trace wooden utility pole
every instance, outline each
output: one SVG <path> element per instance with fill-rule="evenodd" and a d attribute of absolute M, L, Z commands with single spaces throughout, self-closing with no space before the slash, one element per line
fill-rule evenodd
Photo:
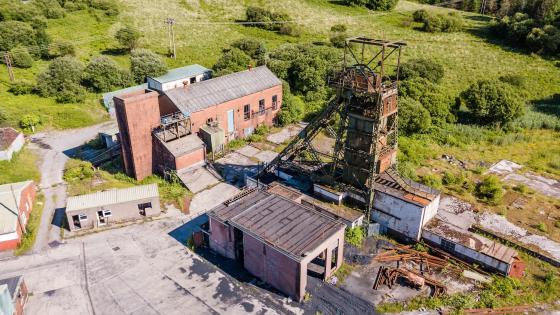
<path fill-rule="evenodd" d="M 169 46 L 169 50 L 172 55 L 175 60 L 176 58 L 176 49 L 174 35 L 174 31 L 173 27 L 175 23 L 175 21 L 173 18 L 169 18 L 168 16 L 165 23 L 168 24 L 168 30 Z"/>
<path fill-rule="evenodd" d="M 7 67 L 8 73 L 9 73 L 10 81 L 12 82 L 15 80 L 12 68 L 12 64 L 11 59 L 9 52 L 5 52 L 4 55 L 4 60 Z"/>

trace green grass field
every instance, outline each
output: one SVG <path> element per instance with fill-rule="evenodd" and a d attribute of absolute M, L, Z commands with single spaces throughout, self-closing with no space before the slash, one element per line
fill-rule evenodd
<path fill-rule="evenodd" d="M 100 54 L 108 54 L 124 67 L 128 67 L 128 56 L 115 54 L 110 50 L 118 47 L 113 35 L 120 26 L 130 24 L 139 28 L 143 34 L 141 45 L 163 54 L 167 53 L 168 42 L 165 17 L 174 17 L 177 22 L 175 28 L 178 59 L 165 58 L 169 68 L 195 63 L 211 67 L 221 54 L 221 50 L 239 38 L 251 37 L 263 40 L 270 49 L 285 43 L 328 43 L 330 26 L 341 23 L 346 24 L 351 35 L 362 35 L 393 40 L 403 40 L 408 43 L 403 56 L 404 60 L 419 57 L 433 58 L 444 65 L 447 70 L 442 85 L 450 95 L 455 96 L 470 83 L 482 78 L 495 78 L 504 74 L 519 74 L 527 78 L 530 100 L 538 100 L 560 92 L 560 68 L 554 66 L 553 61 L 490 43 L 475 34 L 484 33 L 483 27 L 489 23 L 489 18 L 462 12 L 470 26 L 464 32 L 445 34 L 424 33 L 415 29 L 418 25 L 410 23 L 413 10 L 428 6 L 402 0 L 393 12 L 375 12 L 360 8 L 343 6 L 333 1 L 321 0 L 285 0 L 272 3 L 265 1 L 242 1 L 174 0 L 157 3 L 140 0 L 121 0 L 121 14 L 116 17 L 108 17 L 96 11 L 80 11 L 69 13 L 63 19 L 49 20 L 48 32 L 53 40 L 68 40 L 76 45 L 78 58 L 85 62 Z M 52 99 L 41 98 L 35 95 L 15 96 L 8 92 L 8 74 L 3 66 L 0 70 L 0 103 L 8 119 L 6 124 L 16 126 L 21 116 L 29 112 L 39 113 L 43 119 L 42 129 L 54 128 L 61 129 L 89 125 L 105 120 L 107 116 L 100 102 L 100 95 L 90 94 L 84 104 L 58 104 Z M 298 37 L 285 36 L 257 28 L 238 25 L 233 22 L 242 19 L 247 5 L 257 5 L 287 12 L 301 26 L 302 34 Z M 48 64 L 44 61 L 39 61 L 30 69 L 16 69 L 15 78 L 32 81 Z M 435 10 L 448 10 L 439 8 L 431 8 Z"/>

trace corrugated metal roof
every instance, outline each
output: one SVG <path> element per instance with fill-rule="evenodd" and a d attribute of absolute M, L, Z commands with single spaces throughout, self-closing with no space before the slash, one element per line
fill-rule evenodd
<path fill-rule="evenodd" d="M 165 74 L 161 76 L 157 77 L 150 77 L 154 80 L 161 83 L 165 83 L 182 79 L 202 74 L 211 70 L 202 66 L 197 64 L 193 64 L 188 66 L 177 68 L 170 70 Z"/>
<path fill-rule="evenodd" d="M 393 196 L 421 206 L 426 206 L 440 195 L 440 191 L 427 186 L 402 177 L 399 173 L 390 169 L 384 173 L 375 178 L 375 182 L 374 189 L 391 195 Z"/>
<path fill-rule="evenodd" d="M 14 213 L 19 213 L 18 209 L 21 199 L 21 194 L 24 189 L 33 183 L 33 181 L 23 181 L 25 182 L 12 183 L 0 185 L 0 234 L 11 233 L 16 232 L 17 222 L 17 215 Z"/>
<path fill-rule="evenodd" d="M 442 221 L 438 219 L 433 219 L 429 224 L 424 227 L 424 229 L 450 241 L 484 254 L 497 260 L 510 264 L 518 254 L 514 249 L 494 241 L 482 236 L 448 223 Z"/>
<path fill-rule="evenodd" d="M 68 197 L 66 209 L 67 212 L 92 208 L 116 204 L 124 203 L 132 201 L 156 197 L 159 196 L 157 184 L 150 184 L 148 185 L 136 186 L 128 188 L 103 191 L 89 194 L 71 197 Z"/>
<path fill-rule="evenodd" d="M 164 92 L 179 109 L 187 116 L 194 112 L 202 110 L 211 106 L 219 104 L 248 95 L 282 84 L 281 80 L 274 75 L 266 66 L 261 66 L 253 69 L 239 72 L 195 83 L 188 86 L 168 90 Z"/>
<path fill-rule="evenodd" d="M 256 190 L 229 204 L 222 204 L 211 211 L 209 215 L 221 221 L 226 222 L 234 226 L 289 255 L 299 261 L 308 253 L 315 249 L 334 234 L 345 228 L 344 224 L 312 209 L 287 198 L 262 190 Z"/>

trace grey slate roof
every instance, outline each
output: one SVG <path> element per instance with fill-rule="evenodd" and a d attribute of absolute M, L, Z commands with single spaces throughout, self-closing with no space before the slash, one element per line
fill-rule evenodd
<path fill-rule="evenodd" d="M 66 212 L 93 208 L 110 205 L 157 197 L 159 196 L 157 184 L 149 184 L 147 185 L 137 186 L 121 189 L 115 189 L 77 196 L 69 197 L 67 201 Z"/>
<path fill-rule="evenodd" d="M 266 66 L 261 66 L 252 69 L 234 73 L 192 84 L 187 87 L 182 87 L 169 90 L 164 92 L 177 107 L 187 116 L 194 112 L 202 110 L 211 106 L 219 104 L 245 96 L 282 84 L 281 80 L 274 75 Z"/>
<path fill-rule="evenodd" d="M 211 70 L 202 66 L 197 64 L 187 66 L 173 69 L 169 70 L 166 74 L 158 77 L 151 77 L 152 79 L 161 83 L 165 83 L 182 79 L 202 74 Z"/>

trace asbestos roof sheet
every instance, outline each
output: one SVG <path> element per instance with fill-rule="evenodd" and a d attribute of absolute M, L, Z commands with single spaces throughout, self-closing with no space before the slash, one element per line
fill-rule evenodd
<path fill-rule="evenodd" d="M 194 112 L 200 111 L 212 106 L 243 97 L 282 84 L 281 80 L 274 75 L 266 66 L 261 66 L 255 68 L 199 82 L 183 87 L 168 90 L 164 92 L 175 105 L 187 116 Z"/>
<path fill-rule="evenodd" d="M 344 224 L 312 209 L 287 198 L 262 190 L 255 190 L 238 200 L 227 205 L 225 203 L 213 209 L 209 215 L 238 228 L 244 232 L 269 245 L 274 247 L 299 261 L 308 253 L 312 251 L 333 235 L 345 228 Z"/>
<path fill-rule="evenodd" d="M 4 150 L 11 146 L 12 144 L 20 134 L 20 132 L 19 132 L 13 128 L 9 127 L 5 128 L 0 128 L 0 150 Z"/>
<path fill-rule="evenodd" d="M 115 189 L 77 196 L 72 197 L 68 197 L 66 209 L 67 212 L 92 208 L 124 203 L 139 200 L 157 197 L 159 197 L 158 187 L 157 184 L 151 184 L 147 185 L 137 186 L 121 189 Z"/>
<path fill-rule="evenodd" d="M 19 203 L 20 205 L 22 191 L 29 186 L 33 184 L 33 181 L 26 181 L 22 182 L 0 185 L 0 234 L 12 233 L 16 231 L 18 219 L 16 213 L 19 213 Z"/>
<path fill-rule="evenodd" d="M 205 73 L 206 72 L 210 72 L 211 70 L 202 66 L 197 64 L 186 66 L 169 70 L 167 73 L 161 76 L 151 78 L 154 80 L 161 83 L 165 83 L 174 81 L 184 79 Z"/>
<path fill-rule="evenodd" d="M 496 242 L 485 237 L 437 219 L 433 219 L 424 229 L 447 240 L 471 249 L 508 264 L 512 263 L 514 258 L 518 256 L 518 252 L 513 249 L 500 243 Z"/>

